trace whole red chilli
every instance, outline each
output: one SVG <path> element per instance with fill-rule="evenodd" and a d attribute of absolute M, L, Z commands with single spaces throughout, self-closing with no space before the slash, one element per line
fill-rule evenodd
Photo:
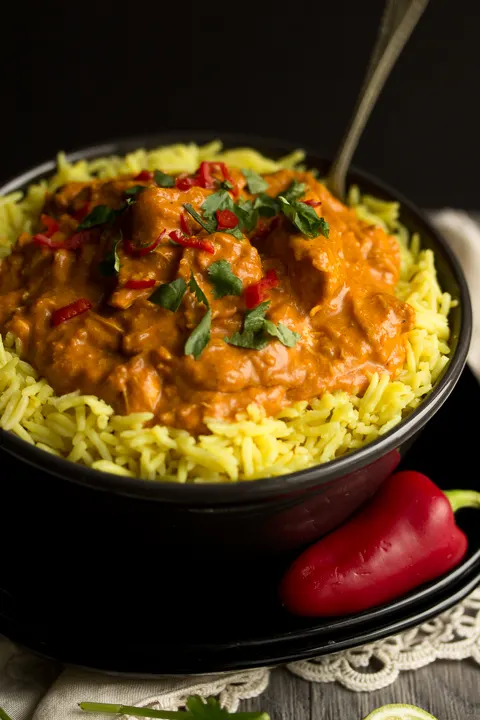
<path fill-rule="evenodd" d="M 306 616 L 339 616 L 357 613 L 388 602 L 427 582 L 443 575 L 461 562 L 467 550 L 467 538 L 455 522 L 454 509 L 470 506 L 480 507 L 480 494 L 473 491 L 451 491 L 445 494 L 425 475 L 412 471 L 402 471 L 388 478 L 371 501 L 351 519 L 303 552 L 286 572 L 280 587 L 281 600 L 287 609 L 295 614 Z"/>

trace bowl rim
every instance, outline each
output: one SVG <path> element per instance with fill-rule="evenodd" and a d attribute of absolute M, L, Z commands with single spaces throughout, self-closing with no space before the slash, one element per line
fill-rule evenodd
<path fill-rule="evenodd" d="M 378 189 L 381 196 L 387 196 L 399 202 L 415 220 L 416 224 L 439 245 L 458 285 L 461 315 L 457 346 L 440 381 L 414 411 L 386 434 L 361 448 L 334 460 L 280 476 L 229 483 L 178 483 L 127 477 L 92 469 L 46 452 L 30 444 L 8 431 L 0 430 L 0 447 L 32 466 L 66 480 L 108 492 L 157 501 L 196 506 L 225 506 L 225 510 L 242 503 L 250 503 L 281 494 L 289 494 L 293 491 L 307 490 L 356 471 L 398 447 L 419 431 L 448 398 L 460 376 L 466 362 L 472 333 L 472 308 L 467 282 L 459 262 L 445 239 L 416 206 L 391 186 L 368 173 L 351 166 L 349 174 Z M 308 156 L 320 163 L 329 163 L 332 159 L 300 143 L 239 133 L 213 133 L 206 131 L 176 131 L 151 134 L 139 134 L 85 147 L 66 153 L 69 162 L 114 154 L 124 154 L 140 147 L 153 147 L 175 143 L 205 143 L 219 138 L 226 147 L 257 147 L 276 154 L 286 154 L 301 147 Z M 23 188 L 56 170 L 56 160 L 49 160 L 33 167 L 9 180 L 0 187 L 0 196 Z"/>

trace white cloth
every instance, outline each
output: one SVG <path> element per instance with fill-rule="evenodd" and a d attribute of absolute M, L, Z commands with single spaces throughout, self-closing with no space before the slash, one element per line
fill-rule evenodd
<path fill-rule="evenodd" d="M 82 701 L 111 702 L 175 710 L 182 706 L 187 695 L 218 696 L 222 704 L 231 711 L 236 710 L 240 700 L 260 695 L 267 687 L 271 670 L 267 668 L 226 675 L 183 679 L 133 680 L 59 667 L 54 663 L 38 658 L 12 645 L 8 640 L 0 638 L 0 705 L 16 720 L 77 720 L 81 717 L 76 703 Z M 356 649 L 323 658 L 293 663 L 288 666 L 290 671 L 309 681 L 320 682 L 338 682 L 354 691 L 369 691 L 381 688 L 395 681 L 401 671 L 418 668 L 440 659 L 460 660 L 471 658 L 480 664 L 480 589 L 463 603 L 432 621 L 394 637 Z M 474 309 L 474 335 L 469 360 L 472 369 L 480 379 L 480 284 L 475 277 L 475 269 L 480 266 L 480 228 L 466 213 L 445 209 L 432 215 L 434 221 L 447 238 L 464 267 L 470 287 Z M 105 715 L 89 715 L 100 720 Z"/>

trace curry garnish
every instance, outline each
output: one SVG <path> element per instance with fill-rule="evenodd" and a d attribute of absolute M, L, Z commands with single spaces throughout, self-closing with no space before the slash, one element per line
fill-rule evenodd
<path fill-rule="evenodd" d="M 291 348 L 295 346 L 297 342 L 302 337 L 298 333 L 289 329 L 288 327 L 281 323 L 277 325 L 270 321 L 264 320 L 263 330 L 273 337 L 277 338 L 284 346 Z"/>
<path fill-rule="evenodd" d="M 119 212 L 106 205 L 96 205 L 93 209 L 83 220 L 78 226 L 78 230 L 86 229 L 113 222 Z"/>
<path fill-rule="evenodd" d="M 255 308 L 246 312 L 242 332 L 236 332 L 230 338 L 224 337 L 226 343 L 242 348 L 259 350 L 265 348 L 269 342 L 268 335 L 277 339 L 285 346 L 290 348 L 294 347 L 301 336 L 281 323 L 276 325 L 271 321 L 267 320 L 265 316 L 270 306 L 270 302 L 263 302 Z"/>
<path fill-rule="evenodd" d="M 165 173 L 157 169 L 154 173 L 154 179 L 157 186 L 165 188 L 170 188 L 175 186 L 175 178 L 171 175 Z"/>
<path fill-rule="evenodd" d="M 254 209 L 258 210 L 259 214 L 264 217 L 272 217 L 276 215 L 280 212 L 279 202 L 274 198 L 270 196 L 265 193 L 261 193 L 256 197 L 253 205 Z"/>
<path fill-rule="evenodd" d="M 192 332 L 186 342 L 184 349 L 185 355 L 193 355 L 196 360 L 199 357 L 210 340 L 210 333 L 212 314 L 211 309 L 208 309 L 206 313 L 200 322 Z"/>
<path fill-rule="evenodd" d="M 297 200 L 302 197 L 305 193 L 307 189 L 305 183 L 293 180 L 287 189 L 278 195 L 284 198 L 290 203 L 295 200 Z"/>
<path fill-rule="evenodd" d="M 253 195 L 264 192 L 269 186 L 267 181 L 254 171 L 246 169 L 242 169 L 242 173 L 247 181 L 247 185 L 249 192 Z"/>
<path fill-rule="evenodd" d="M 73 318 L 86 312 L 92 308 L 92 303 L 86 298 L 79 298 L 73 302 L 54 311 L 52 315 L 52 325 L 56 327 L 66 321 L 73 319 Z"/>
<path fill-rule="evenodd" d="M 120 268 L 120 258 L 118 254 L 118 247 L 122 240 L 122 233 L 120 232 L 119 236 L 113 244 L 111 251 L 99 265 L 99 271 L 102 276 L 107 277 L 119 274 Z"/>
<path fill-rule="evenodd" d="M 136 198 L 137 195 L 145 190 L 147 186 L 143 185 L 136 185 L 132 187 L 125 190 L 125 194 L 127 197 Z"/>
<path fill-rule="evenodd" d="M 198 302 L 203 303 L 209 309 L 209 302 L 205 294 L 202 289 L 199 285 L 194 275 L 192 271 L 188 284 L 190 290 L 195 296 Z"/>
<path fill-rule="evenodd" d="M 209 302 L 205 294 L 197 282 L 192 271 L 188 285 L 189 289 L 195 296 L 198 302 L 202 303 L 206 306 L 207 311 L 201 321 L 192 332 L 186 342 L 184 349 L 185 355 L 193 355 L 197 360 L 210 340 L 210 334 L 212 315 Z"/>
<path fill-rule="evenodd" d="M 174 230 L 169 233 L 169 238 L 173 244 L 182 246 L 187 248 L 198 249 L 202 250 L 211 254 L 214 254 L 215 250 L 213 243 L 205 239 L 200 239 L 193 237 L 189 237 L 179 230 Z"/>
<path fill-rule="evenodd" d="M 258 223 L 259 213 L 257 209 L 255 209 L 254 204 L 252 200 L 239 200 L 235 207 L 235 213 L 238 218 L 241 229 L 246 233 L 252 232 Z"/>
<path fill-rule="evenodd" d="M 227 209 L 233 212 L 234 208 L 234 204 L 230 194 L 225 190 L 219 190 L 208 197 L 203 203 L 201 207 L 205 220 L 212 222 L 217 211 Z"/>
<path fill-rule="evenodd" d="M 211 264 L 208 270 L 208 276 L 214 288 L 214 297 L 217 299 L 230 295 L 239 296 L 242 292 L 242 280 L 232 272 L 231 265 L 227 260 L 221 260 Z"/>
<path fill-rule="evenodd" d="M 311 239 L 318 237 L 321 234 L 328 238 L 329 234 L 329 225 L 324 219 L 319 217 L 313 207 L 307 204 L 297 200 L 288 201 L 286 197 L 279 195 L 278 200 L 281 204 L 281 208 L 283 213 L 302 234 Z"/>
<path fill-rule="evenodd" d="M 198 222 L 201 226 L 208 234 L 213 234 L 216 230 L 216 220 L 212 219 L 207 219 L 203 218 L 193 207 L 190 203 L 185 203 L 183 206 L 187 212 L 191 215 L 192 218 Z"/>
<path fill-rule="evenodd" d="M 269 269 L 266 274 L 259 282 L 249 285 L 245 290 L 245 303 L 248 309 L 254 308 L 264 301 L 268 295 L 269 290 L 279 285 L 279 280 L 276 271 L 273 269 Z"/>
<path fill-rule="evenodd" d="M 183 278 L 178 278 L 171 282 L 160 285 L 149 297 L 149 301 L 164 308 L 173 312 L 176 312 L 180 306 L 187 289 L 187 284 Z"/>

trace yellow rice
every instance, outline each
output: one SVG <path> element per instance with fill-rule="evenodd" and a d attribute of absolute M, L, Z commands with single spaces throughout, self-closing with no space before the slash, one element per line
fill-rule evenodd
<path fill-rule="evenodd" d="M 356 187 L 350 189 L 349 200 L 360 218 L 379 225 L 397 237 L 401 248 L 401 277 L 396 290 L 398 297 L 412 305 L 416 312 L 416 327 L 409 333 L 405 366 L 393 382 L 387 375 L 374 374 L 363 397 L 340 392 L 328 393 L 310 402 L 299 402 L 285 409 L 275 417 L 266 417 L 262 409 L 253 404 L 232 423 L 211 420 L 207 423 L 211 434 L 194 438 L 186 431 L 159 426 L 143 428 L 153 414 L 140 413 L 120 417 L 100 398 L 74 393 L 58 397 L 45 379 L 39 378 L 33 367 L 20 359 L 18 341 L 9 334 L 0 339 L 0 428 L 14 433 L 27 442 L 49 452 L 100 470 L 129 476 L 183 483 L 230 482 L 280 475 L 328 461 L 361 447 L 389 431 L 416 407 L 430 390 L 448 362 L 449 346 L 448 313 L 456 302 L 438 286 L 433 253 L 422 249 L 419 235 L 411 236 L 398 221 L 399 204 L 361 195 Z M 276 162 L 248 148 L 222 151 L 221 143 L 213 142 L 206 146 L 176 145 L 150 151 L 138 150 L 124 157 L 110 157 L 71 164 L 59 153 L 57 172 L 53 178 L 30 186 L 25 194 L 19 191 L 0 198 L 0 258 L 8 255 L 19 234 L 32 229 L 41 209 L 47 189 L 52 190 L 70 180 L 89 180 L 93 173 L 102 178 L 114 177 L 118 174 L 158 168 L 170 173 L 193 172 L 202 160 L 220 159 L 235 167 L 250 168 L 260 173 L 298 165 L 305 157 L 300 150 Z"/>

